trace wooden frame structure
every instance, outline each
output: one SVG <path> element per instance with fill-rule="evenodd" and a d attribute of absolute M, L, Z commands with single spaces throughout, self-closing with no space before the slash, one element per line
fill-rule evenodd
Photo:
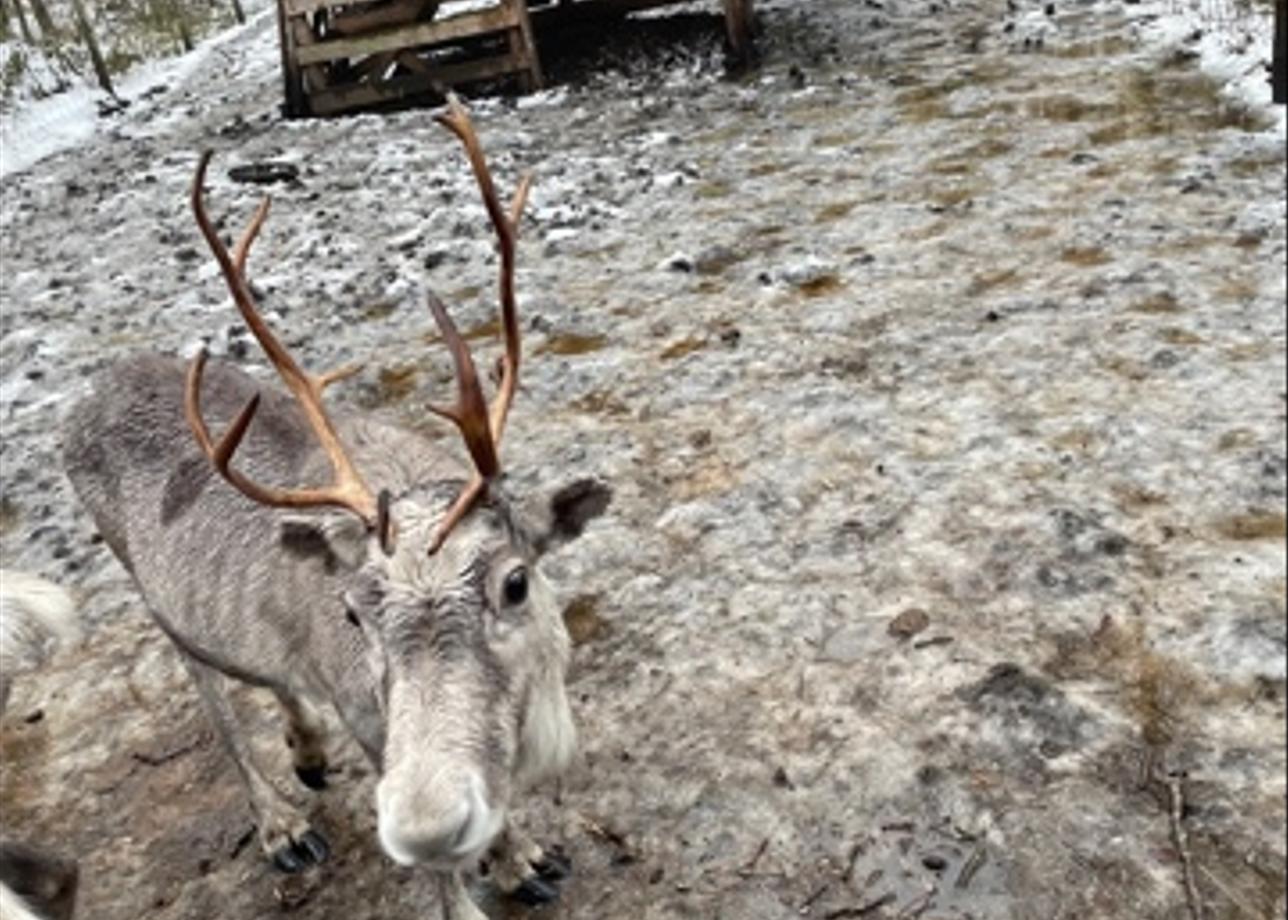
<path fill-rule="evenodd" d="M 614 17 L 675 2 L 679 0 L 546 0 L 546 5 L 529 12 L 528 0 L 502 0 L 439 18 L 439 0 L 276 0 L 286 113 L 290 117 L 314 115 L 323 116 L 390 103 L 479 81 L 514 78 L 524 93 L 541 89 L 543 81 L 533 21 L 543 30 L 589 19 Z M 729 44 L 740 59 L 751 58 L 752 0 L 722 0 Z"/>

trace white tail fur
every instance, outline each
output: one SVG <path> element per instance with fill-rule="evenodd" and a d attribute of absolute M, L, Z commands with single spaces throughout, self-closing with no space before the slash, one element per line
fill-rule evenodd
<path fill-rule="evenodd" d="M 73 642 L 79 634 L 75 601 L 65 589 L 40 577 L 17 571 L 0 569 L 0 710 L 2 712 L 15 672 L 39 665 L 53 644 Z"/>
<path fill-rule="evenodd" d="M 45 920 L 37 914 L 33 913 L 23 900 L 9 889 L 4 883 L 0 881 L 0 920 Z"/>
<path fill-rule="evenodd" d="M 42 578 L 18 571 L 0 570 L 0 712 L 3 712 L 15 672 L 39 666 L 54 645 L 73 642 L 79 635 L 76 601 L 65 589 Z M 0 878 L 0 920 L 46 920 L 4 882 Z M 7 847 L 8 843 L 0 843 L 0 852 Z"/>

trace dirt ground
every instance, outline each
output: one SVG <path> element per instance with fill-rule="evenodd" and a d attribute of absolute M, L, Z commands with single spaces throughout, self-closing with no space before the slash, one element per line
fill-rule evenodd
<path fill-rule="evenodd" d="M 519 284 L 528 358 L 505 452 L 520 488 L 550 483 L 567 471 L 603 476 L 616 491 L 611 512 L 547 566 L 577 643 L 572 684 L 583 749 L 561 788 L 536 789 L 523 811 L 539 839 L 562 842 L 577 867 L 558 904 L 534 913 L 497 902 L 483 879 L 477 893 L 492 918 L 1087 920 L 1274 920 L 1285 915 L 1285 140 L 1272 115 L 1230 103 L 1185 50 L 1144 41 L 1149 21 L 1134 3 L 910 0 L 759 2 L 763 65 L 745 76 L 724 74 L 713 15 L 639 24 L 548 62 L 556 86 L 532 99 L 479 101 L 475 116 L 504 188 L 528 167 L 538 175 L 521 242 Z M 59 470 L 57 417 L 93 370 L 135 347 L 188 352 L 200 341 L 259 366 L 192 224 L 184 198 L 198 148 L 216 149 L 209 206 L 237 228 L 261 191 L 225 178 L 231 165 L 275 159 L 298 166 L 298 182 L 274 187 L 275 209 L 250 266 L 266 312 L 308 367 L 368 362 L 335 401 L 432 429 L 425 405 L 449 391 L 450 362 L 427 338 L 426 285 L 478 332 L 494 311 L 491 239 L 460 153 L 422 110 L 318 122 L 281 121 L 274 22 L 265 8 L 191 72 L 134 100 L 99 141 L 4 178 L 0 542 L 5 565 L 46 573 L 79 592 L 90 634 L 17 685 L 3 724 L 0 794 L 5 830 L 81 859 L 81 917 L 103 920 L 309 917 L 354 920 L 436 918 L 431 881 L 384 859 L 374 837 L 373 778 L 353 746 L 335 739 L 331 788 L 310 802 L 335 854 L 323 870 L 287 880 L 262 860 L 236 774 L 216 744 L 179 662 L 80 510 Z M 263 756 L 300 801 L 266 701 L 246 692 Z"/>

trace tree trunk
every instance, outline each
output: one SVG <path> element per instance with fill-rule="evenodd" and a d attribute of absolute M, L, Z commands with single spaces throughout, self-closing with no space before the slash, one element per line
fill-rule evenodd
<path fill-rule="evenodd" d="M 167 8 L 174 21 L 184 52 L 191 52 L 194 48 L 194 42 L 180 0 L 169 0 Z"/>
<path fill-rule="evenodd" d="M 30 0 L 33 15 L 42 33 L 42 37 L 47 38 L 52 38 L 57 34 L 44 0 Z"/>
<path fill-rule="evenodd" d="M 78 28 L 90 54 L 92 64 L 99 84 L 105 91 L 114 96 L 115 94 L 107 67 L 88 19 L 82 0 L 71 0 Z"/>
<path fill-rule="evenodd" d="M 244 11 L 239 0 L 231 0 L 232 6 L 236 20 L 240 24 L 244 24 L 246 20 Z"/>
<path fill-rule="evenodd" d="M 1272 84 L 1273 102 L 1280 104 L 1288 104 L 1288 63 L 1285 59 L 1288 54 L 1288 0 L 1277 0 L 1275 7 L 1274 33 L 1272 55 Z"/>
<path fill-rule="evenodd" d="M 34 40 L 28 20 L 22 6 L 22 0 L 11 0 L 15 18 L 18 20 L 20 30 L 23 40 L 28 44 L 34 44 Z"/>

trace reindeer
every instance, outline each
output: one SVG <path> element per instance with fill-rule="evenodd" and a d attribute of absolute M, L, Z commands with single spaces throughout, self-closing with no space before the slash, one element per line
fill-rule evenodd
<path fill-rule="evenodd" d="M 72 644 L 80 635 L 77 601 L 62 587 L 37 576 L 16 570 L 0 569 L 0 715 L 5 711 L 11 686 L 18 672 L 41 664 L 52 646 Z M 68 920 L 72 916 L 78 883 L 79 871 L 76 862 L 11 838 L 0 835 L 0 920 Z"/>
<path fill-rule="evenodd" d="M 200 158 L 191 192 L 192 209 L 237 307 L 291 394 L 262 390 L 251 377 L 199 351 L 186 370 L 178 359 L 145 354 L 126 358 L 70 413 L 65 426 L 65 460 L 70 479 L 106 543 L 132 575 L 156 623 L 174 641 L 247 788 L 263 849 L 278 868 L 291 873 L 328 858 L 327 841 L 260 773 L 224 688 L 224 676 L 273 691 L 284 712 L 295 773 L 307 786 L 324 786 L 326 760 L 321 709 L 329 705 L 375 767 L 378 837 L 385 852 L 400 865 L 425 864 L 439 874 L 443 914 L 453 920 L 485 920 L 465 890 L 462 874 L 486 855 L 499 887 L 531 903 L 553 899 L 567 863 L 521 834 L 506 814 L 515 790 L 562 771 L 575 749 L 575 730 L 564 684 L 571 644 L 551 590 L 536 567 L 543 554 L 575 538 L 610 502 L 608 487 L 591 479 L 575 480 L 523 509 L 508 495 L 497 453 L 518 381 L 521 342 L 514 287 L 515 240 L 531 177 L 524 177 L 508 210 L 501 204 L 468 112 L 453 96 L 437 120 L 462 142 L 499 244 L 501 324 L 505 346 L 497 392 L 487 405 L 471 354 L 441 301 L 431 293 L 427 303 L 455 364 L 457 404 L 432 410 L 455 424 L 471 456 L 471 469 L 412 431 L 362 415 L 330 415 L 322 403 L 323 389 L 358 369 L 312 375 L 298 366 L 260 316 L 245 274 L 246 257 L 268 212 L 265 198 L 230 255 L 205 212 L 204 179 L 210 152 Z M 218 441 L 210 435 L 206 415 L 232 421 Z M 284 488 L 265 482 L 323 482 L 330 469 L 331 485 Z"/>

